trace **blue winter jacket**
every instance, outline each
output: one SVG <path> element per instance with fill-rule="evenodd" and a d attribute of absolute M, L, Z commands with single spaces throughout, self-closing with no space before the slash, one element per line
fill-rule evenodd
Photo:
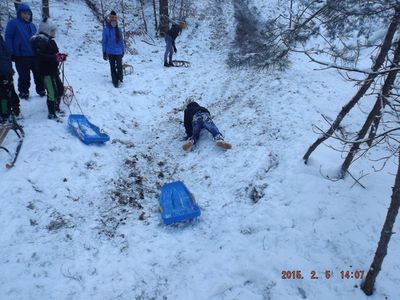
<path fill-rule="evenodd" d="M 5 33 L 5 37 L 6 43 L 12 55 L 17 56 L 34 56 L 33 51 L 31 45 L 30 39 L 36 32 L 36 26 L 32 22 L 32 12 L 29 6 L 25 3 L 21 3 L 17 11 L 17 18 L 12 19 L 8 22 Z M 31 14 L 31 18 L 29 23 L 22 19 L 21 14 L 24 10 Z"/>
<path fill-rule="evenodd" d="M 9 78 L 13 73 L 12 66 L 11 57 L 10 53 L 2 36 L 0 34 L 0 77 L 7 78 Z"/>
<path fill-rule="evenodd" d="M 122 32 L 120 28 L 118 28 L 120 35 L 120 40 L 117 44 L 116 39 L 115 28 L 109 24 L 103 29 L 102 46 L 103 53 L 114 55 L 123 55 L 124 53 L 124 48 L 123 37 Z"/>

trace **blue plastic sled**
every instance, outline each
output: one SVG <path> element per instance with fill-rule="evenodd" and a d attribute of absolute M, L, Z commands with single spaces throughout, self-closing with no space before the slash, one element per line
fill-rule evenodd
<path fill-rule="evenodd" d="M 164 224 L 168 225 L 173 223 L 192 219 L 197 217 L 201 215 L 200 209 L 197 204 L 193 196 L 186 187 L 181 181 L 174 182 L 163 185 L 160 196 L 161 215 L 163 220 Z"/>
<path fill-rule="evenodd" d="M 97 143 L 103 143 L 108 142 L 110 138 L 107 134 L 103 132 L 96 126 L 88 121 L 88 119 L 83 115 L 75 114 L 71 114 L 68 119 L 68 126 L 72 133 L 78 137 L 82 142 L 86 144 Z"/>

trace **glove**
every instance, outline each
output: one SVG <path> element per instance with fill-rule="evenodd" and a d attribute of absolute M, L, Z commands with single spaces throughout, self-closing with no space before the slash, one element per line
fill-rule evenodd
<path fill-rule="evenodd" d="M 103 53 L 103 59 L 107 61 L 108 60 L 108 56 L 104 51 Z"/>
<path fill-rule="evenodd" d="M 177 49 L 174 45 L 174 52 L 177 53 Z"/>
<path fill-rule="evenodd" d="M 57 62 L 62 62 L 66 61 L 67 55 L 68 54 L 61 53 L 57 53 L 56 56 Z"/>

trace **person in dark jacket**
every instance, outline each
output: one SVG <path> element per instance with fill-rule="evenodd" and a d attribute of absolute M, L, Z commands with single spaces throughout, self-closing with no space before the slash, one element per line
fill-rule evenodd
<path fill-rule="evenodd" d="M 19 116 L 20 112 L 20 105 L 18 95 L 16 94 L 13 82 L 13 75 L 14 71 L 12 67 L 11 55 L 1 34 L 0 35 L 0 123 L 4 122 L 8 119 L 11 112 L 13 112 L 15 116 Z"/>
<path fill-rule="evenodd" d="M 184 124 L 187 136 L 187 140 L 183 147 L 184 150 L 187 151 L 199 140 L 200 133 L 202 129 L 208 130 L 213 136 L 216 146 L 220 147 L 226 150 L 232 147 L 229 143 L 225 142 L 222 135 L 214 123 L 211 117 L 210 113 L 206 108 L 201 106 L 195 101 L 189 103 L 184 111 Z"/>
<path fill-rule="evenodd" d="M 66 60 L 66 54 L 60 53 L 57 45 L 54 39 L 56 31 L 56 27 L 50 20 L 45 18 L 39 25 L 39 34 L 34 36 L 31 40 L 32 46 L 39 63 L 39 68 L 41 73 L 44 77 L 44 83 L 47 93 L 48 119 L 59 119 L 56 113 L 60 113 L 60 101 L 64 91 L 64 87 L 59 76 L 59 71 L 58 67 L 60 63 Z"/>
<path fill-rule="evenodd" d="M 109 60 L 112 80 L 114 87 L 118 88 L 119 82 L 123 83 L 123 78 L 122 59 L 124 55 L 124 44 L 123 35 L 121 30 L 118 26 L 117 15 L 115 11 L 111 11 L 110 15 L 108 17 L 107 24 L 103 31 L 102 40 L 103 60 Z"/>
<path fill-rule="evenodd" d="M 173 52 L 177 53 L 177 50 L 175 42 L 177 36 L 181 34 L 182 30 L 186 28 L 186 24 L 184 21 L 180 21 L 179 24 L 173 24 L 165 36 L 166 48 L 164 55 L 164 66 L 166 67 L 170 67 L 174 66 L 172 62 L 172 58 Z M 169 61 L 167 60 L 169 57 Z"/>
<path fill-rule="evenodd" d="M 29 99 L 30 73 L 32 71 L 36 87 L 36 92 L 41 96 L 45 96 L 44 86 L 42 77 L 38 71 L 38 66 L 31 46 L 30 39 L 36 32 L 36 28 L 32 21 L 32 12 L 27 4 L 21 3 L 17 11 L 17 18 L 10 20 L 7 25 L 5 35 L 6 43 L 14 61 L 18 74 L 18 84 L 19 96 L 23 99 Z"/>

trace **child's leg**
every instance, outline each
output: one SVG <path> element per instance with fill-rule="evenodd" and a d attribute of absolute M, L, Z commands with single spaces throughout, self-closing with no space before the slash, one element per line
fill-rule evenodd
<path fill-rule="evenodd" d="M 122 59 L 122 55 L 118 55 L 116 59 L 116 63 L 117 71 L 118 80 L 121 82 L 123 82 L 123 76 Z"/>
<path fill-rule="evenodd" d="M 13 79 L 11 78 L 10 92 L 11 102 L 11 107 L 14 115 L 18 117 L 20 114 L 20 100 L 15 90 L 14 84 L 13 83 Z"/>
<path fill-rule="evenodd" d="M 10 111 L 9 99 L 10 97 L 10 84 L 9 80 L 2 77 L 0 77 L 0 119 L 4 120 L 8 118 Z"/>
<path fill-rule="evenodd" d="M 210 114 L 206 113 L 203 114 L 204 127 L 213 135 L 214 139 L 217 137 L 221 137 L 222 139 L 222 135 L 219 131 L 217 127 L 212 120 Z"/>
<path fill-rule="evenodd" d="M 44 80 L 45 88 L 47 92 L 47 105 L 48 109 L 49 117 L 55 117 L 56 109 L 56 104 L 57 98 L 56 100 L 57 94 L 57 89 L 55 85 L 54 79 L 50 75 L 46 75 L 45 77 L 44 75 Z"/>
<path fill-rule="evenodd" d="M 192 131 L 193 133 L 192 136 L 195 144 L 198 141 L 201 130 L 204 128 L 204 123 L 202 115 L 202 113 L 196 113 L 193 118 L 192 125 L 193 130 Z"/>

